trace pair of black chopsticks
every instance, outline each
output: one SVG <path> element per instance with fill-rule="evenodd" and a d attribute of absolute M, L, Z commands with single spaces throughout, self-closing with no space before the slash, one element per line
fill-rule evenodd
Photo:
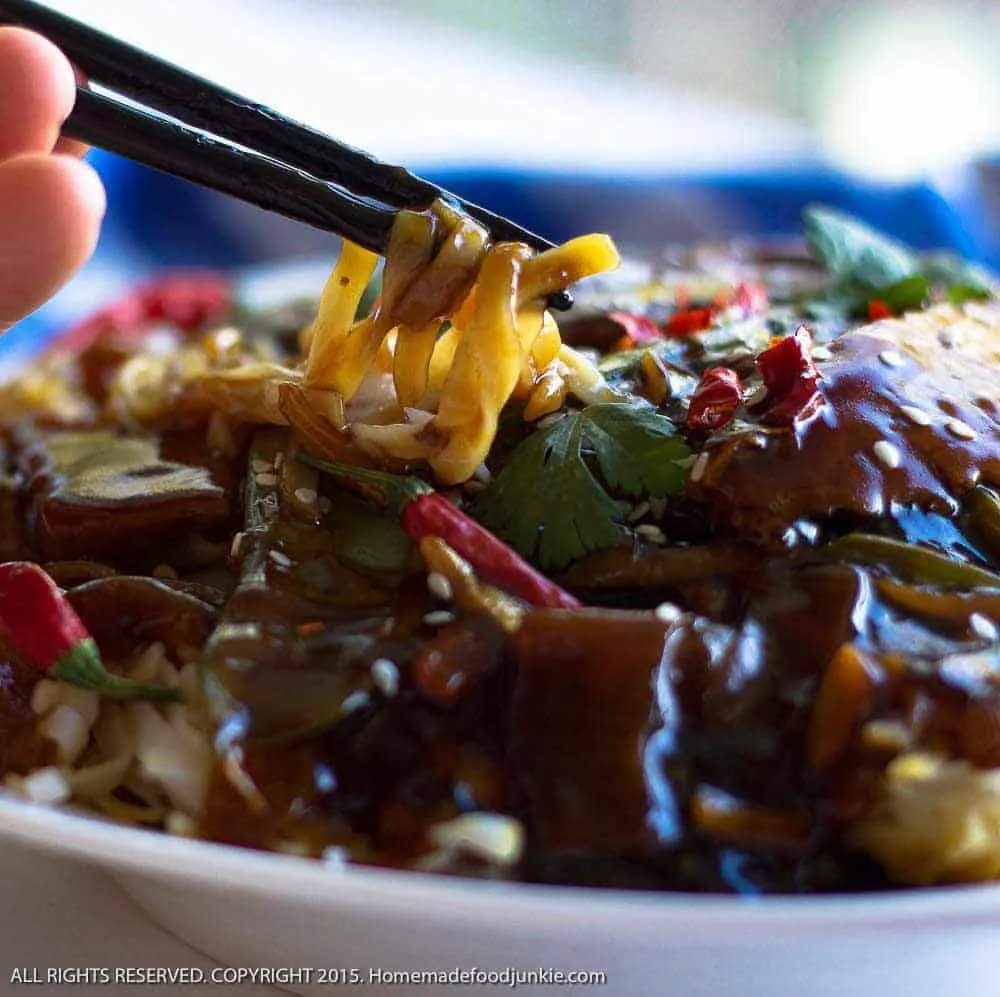
<path fill-rule="evenodd" d="M 78 87 L 76 106 L 62 129 L 65 135 L 319 228 L 332 231 L 378 253 L 385 253 L 397 209 L 423 210 L 440 197 L 484 224 L 494 240 L 523 242 L 542 250 L 553 244 L 503 217 L 462 199 L 398 166 L 387 165 L 356 149 L 31 0 L 0 0 L 0 24 L 17 24 L 33 30 L 55 43 L 93 82 L 135 103 Z M 567 294 L 550 300 L 550 306 L 566 308 L 572 303 Z"/>

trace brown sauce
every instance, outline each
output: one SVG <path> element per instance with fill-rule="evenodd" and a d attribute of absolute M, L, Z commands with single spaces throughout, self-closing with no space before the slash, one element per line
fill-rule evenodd
<path fill-rule="evenodd" d="M 253 848 L 344 849 L 355 861 L 411 868 L 437 860 L 431 828 L 464 812 L 487 811 L 516 816 L 527 833 L 524 858 L 499 872 L 447 857 L 436 869 L 548 882 L 751 893 L 884 888 L 886 876 L 854 848 L 845 829 L 875 799 L 892 747 L 865 733 L 872 722 L 897 732 L 909 747 L 942 753 L 982 767 L 1000 766 L 1000 669 L 995 640 L 973 618 L 996 619 L 998 592 L 982 585 L 955 590 L 910 578 L 877 560 L 832 555 L 819 541 L 857 528 L 952 552 L 958 561 L 996 569 L 995 557 L 965 536 L 960 511 L 973 486 L 1000 486 L 1000 431 L 993 355 L 954 347 L 933 323 L 909 337 L 890 323 L 840 337 L 820 362 L 822 406 L 789 429 L 762 426 L 750 410 L 745 430 L 711 439 L 704 471 L 660 518 L 677 544 L 653 548 L 634 534 L 621 547 L 579 561 L 563 579 L 590 608 L 531 612 L 512 636 L 483 614 L 455 611 L 444 620 L 420 559 L 392 515 L 359 502 L 316 476 L 304 487 L 288 430 L 264 429 L 233 456 L 205 452 L 203 425 L 127 439 L 102 428 L 65 432 L 22 428 L 9 439 L 17 499 L 0 509 L 32 556 L 57 564 L 73 602 L 112 665 L 153 639 L 200 660 L 216 758 L 200 834 L 215 840 Z M 12 662 L 0 668 L 0 767 L 20 772 L 49 759 L 30 708 L 31 677 Z M 417 671 L 444 667 L 449 654 L 463 654 L 453 701 L 435 702 L 421 692 Z M 141 577 L 165 561 L 180 577 L 167 582 Z M 850 680 L 848 697 L 830 677 L 839 667 Z M 677 608 L 652 611 L 665 598 Z"/>

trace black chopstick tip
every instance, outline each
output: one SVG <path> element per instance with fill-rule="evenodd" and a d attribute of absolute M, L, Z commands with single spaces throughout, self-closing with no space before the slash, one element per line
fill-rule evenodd
<path fill-rule="evenodd" d="M 575 301 L 569 291 L 564 290 L 557 293 L 550 295 L 547 301 L 548 308 L 557 311 L 565 312 L 571 309 Z"/>

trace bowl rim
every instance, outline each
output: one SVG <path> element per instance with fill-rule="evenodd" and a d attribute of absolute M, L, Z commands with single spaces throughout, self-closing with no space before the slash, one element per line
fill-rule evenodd
<path fill-rule="evenodd" d="M 646 933 L 668 929 L 680 936 L 704 938 L 706 932 L 724 931 L 727 939 L 749 941 L 781 932 L 814 935 L 834 930 L 856 932 L 942 927 L 946 924 L 1000 923 L 1000 884 L 933 887 L 859 894 L 743 897 L 488 881 L 348 864 L 334 864 L 117 825 L 85 813 L 36 804 L 0 793 L 0 838 L 66 854 L 120 873 L 199 884 L 323 909 L 411 918 L 415 910 L 432 920 L 523 929 L 526 920 L 544 916 L 547 930 L 569 935 L 584 927 L 598 928 L 614 922 L 615 930 Z"/>

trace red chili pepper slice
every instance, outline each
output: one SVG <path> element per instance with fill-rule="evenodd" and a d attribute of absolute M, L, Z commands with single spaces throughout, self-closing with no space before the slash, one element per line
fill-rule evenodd
<path fill-rule="evenodd" d="M 688 429 L 699 430 L 716 430 L 730 423 L 742 402 L 743 394 L 743 385 L 737 373 L 729 368 L 721 367 L 713 367 L 704 371 L 699 384 L 692 395 L 685 424 Z"/>
<path fill-rule="evenodd" d="M 679 310 L 673 313 L 667 323 L 665 331 L 668 336 L 679 338 L 687 336 L 711 327 L 715 309 L 711 307 L 705 308 L 690 308 Z"/>
<path fill-rule="evenodd" d="M 405 504 L 402 513 L 403 530 L 416 542 L 426 537 L 439 537 L 469 563 L 481 578 L 537 607 L 558 608 L 575 608 L 581 605 L 579 601 L 528 564 L 507 545 L 475 520 L 465 514 L 438 492 L 428 492 Z"/>
<path fill-rule="evenodd" d="M 867 304 L 867 311 L 869 320 L 874 322 L 884 319 L 893 317 L 895 314 L 894 310 L 885 302 L 879 299 L 870 299 Z"/>
<path fill-rule="evenodd" d="M 806 326 L 800 326 L 793 335 L 781 339 L 758 356 L 756 363 L 762 375 L 767 391 L 766 409 L 761 420 L 770 424 L 787 425 L 812 414 L 822 399 L 818 389 L 819 372 L 816 368 L 811 355 L 811 336 Z"/>
<path fill-rule="evenodd" d="M 50 677 L 115 698 L 178 701 L 179 690 L 165 686 L 142 684 L 106 671 L 95 642 L 52 578 L 39 566 L 31 562 L 8 562 L 0 565 L 0 635 L 25 662 Z"/>
<path fill-rule="evenodd" d="M 755 282 L 739 282 L 734 289 L 733 303 L 742 310 L 746 317 L 766 311 L 769 303 L 767 291 L 763 286 Z"/>
<path fill-rule="evenodd" d="M 364 496 L 394 507 L 399 511 L 404 532 L 416 543 L 428 536 L 440 538 L 469 563 L 482 579 L 536 607 L 553 608 L 578 608 L 581 602 L 539 572 L 496 536 L 441 495 L 420 480 L 313 457 L 301 452 L 299 458 L 308 464 L 333 475 Z"/>
<path fill-rule="evenodd" d="M 92 314 L 67 330 L 53 343 L 53 350 L 80 354 L 103 337 L 112 339 L 124 346 L 140 342 L 149 328 L 157 324 L 173 325 L 186 332 L 198 330 L 211 323 L 222 320 L 232 305 L 233 296 L 230 282 L 223 276 L 214 272 L 198 273 L 191 272 L 165 276 L 138 288 Z"/>
<path fill-rule="evenodd" d="M 657 324 L 647 316 L 629 312 L 619 312 L 610 312 L 607 318 L 624 328 L 625 334 L 612 346 L 612 351 L 619 351 L 658 341 L 663 339 L 663 332 Z"/>

